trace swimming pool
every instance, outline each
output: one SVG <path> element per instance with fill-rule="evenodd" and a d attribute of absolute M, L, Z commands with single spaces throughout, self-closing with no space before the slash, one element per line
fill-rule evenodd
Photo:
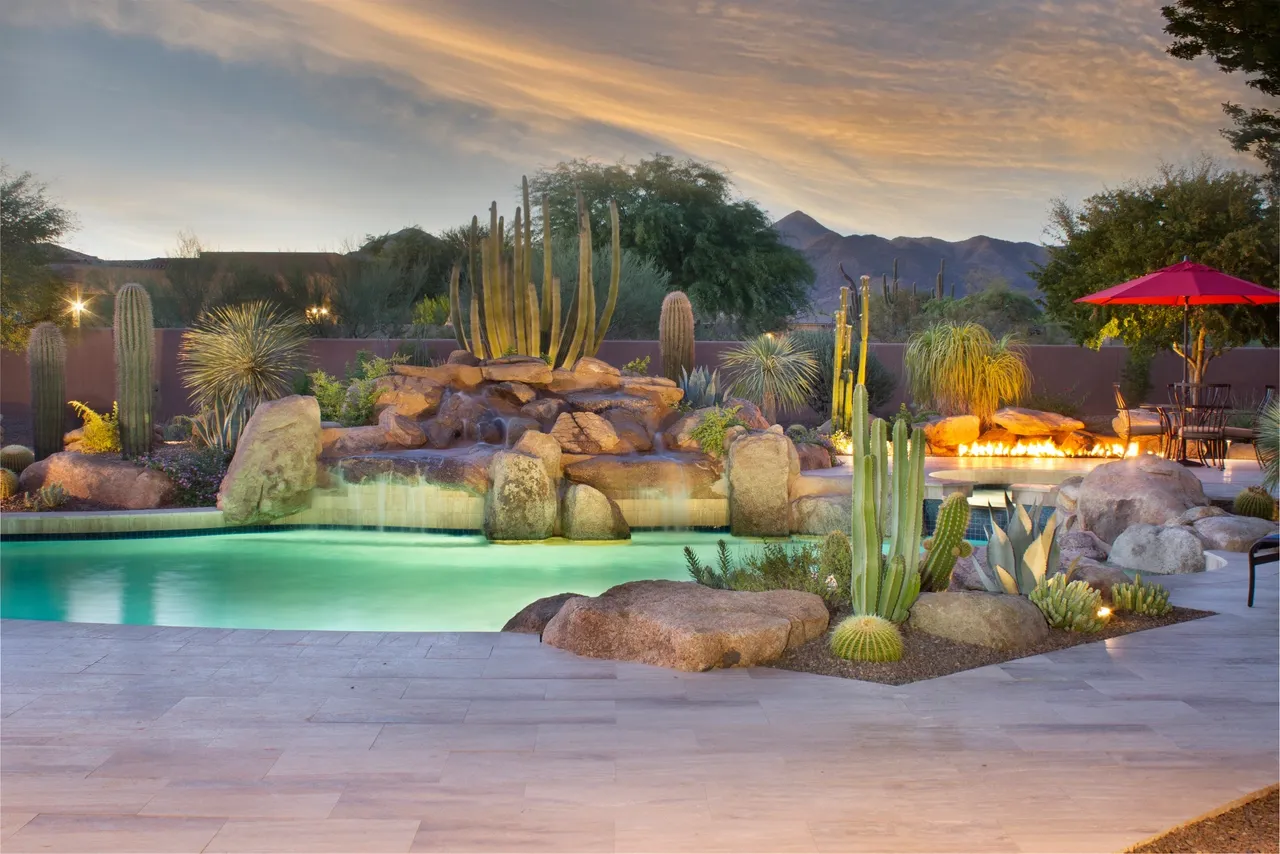
<path fill-rule="evenodd" d="M 639 579 L 688 580 L 682 550 L 688 544 L 710 562 L 718 539 L 732 540 L 740 548 L 753 548 L 753 542 L 705 532 L 637 532 L 630 542 L 614 544 L 572 544 L 567 541 L 506 545 L 489 543 L 481 536 L 341 530 L 294 529 L 269 532 L 139 538 L 6 541 L 0 549 L 0 617 L 38 620 L 232 628 L 373 631 L 496 631 L 523 606 L 538 598 L 569 591 L 593 596 L 616 584 Z"/>

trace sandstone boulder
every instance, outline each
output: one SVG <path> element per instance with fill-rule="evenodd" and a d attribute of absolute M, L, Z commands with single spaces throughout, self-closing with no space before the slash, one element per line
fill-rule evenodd
<path fill-rule="evenodd" d="M 558 499 L 557 489 L 542 460 L 536 457 L 512 451 L 502 451 L 494 455 L 489 470 L 491 486 L 486 496 L 484 512 L 484 531 L 489 540 L 539 540 L 552 536 L 556 520 Z"/>
<path fill-rule="evenodd" d="M 629 394 L 643 396 L 666 407 L 675 407 L 683 398 L 684 392 L 675 382 L 664 377 L 636 377 L 626 376 L 621 378 L 621 386 L 623 391 Z"/>
<path fill-rule="evenodd" d="M 389 443 L 406 448 L 416 448 L 426 444 L 427 438 L 424 431 L 418 422 L 401 415 L 393 408 L 387 408 L 380 413 L 378 427 L 383 430 Z"/>
<path fill-rule="evenodd" d="M 621 373 L 619 369 L 599 359 L 592 357 L 582 357 L 575 362 L 571 369 L 573 373 L 581 375 L 603 375 L 615 377 L 620 377 Z"/>
<path fill-rule="evenodd" d="M 434 414 L 440 405 L 446 387 L 430 379 L 393 373 L 379 378 L 374 382 L 379 393 L 375 403 L 375 412 L 379 413 L 388 408 L 394 409 L 397 414 L 414 420 L 427 418 Z"/>
<path fill-rule="evenodd" d="M 799 474 L 799 462 L 792 442 L 781 432 L 766 431 L 742 436 L 729 448 L 727 462 L 729 489 L 731 532 L 737 536 L 787 536 L 790 532 L 790 480 Z"/>
<path fill-rule="evenodd" d="M 954 447 L 973 444 L 979 437 L 981 430 L 981 423 L 978 417 L 970 415 L 955 416 L 933 419 L 923 424 L 926 440 L 933 447 Z"/>
<path fill-rule="evenodd" d="M 574 483 L 567 488 L 563 499 L 561 520 L 563 536 L 572 540 L 630 540 L 630 528 L 617 504 L 598 490 L 588 485 Z"/>
<path fill-rule="evenodd" d="M 444 387 L 462 390 L 470 390 L 480 385 L 483 380 L 482 372 L 477 365 L 458 363 L 449 363 L 444 365 L 428 367 L 409 365 L 395 365 L 391 367 L 394 374 L 423 379 Z"/>
<path fill-rule="evenodd" d="M 601 416 L 591 412 L 568 412 L 559 414 L 550 434 L 557 440 L 564 451 L 573 454 L 597 454 L 611 452 L 618 444 L 618 436 L 613 426 Z"/>
<path fill-rule="evenodd" d="M 1129 527 L 1116 538 L 1111 548 L 1110 563 L 1116 566 L 1139 571 L 1145 574 L 1183 574 L 1205 571 L 1205 560 L 1203 547 L 1199 538 L 1186 527 L 1176 526 L 1162 526 L 1140 523 Z"/>
<path fill-rule="evenodd" d="M 1048 637 L 1048 625 L 1037 607 L 1027 597 L 971 591 L 958 592 L 922 593 L 910 610 L 908 625 L 915 630 L 954 641 L 1002 650 L 1022 649 L 1043 641 Z"/>
<path fill-rule="evenodd" d="M 563 593 L 538 599 L 523 608 L 503 626 L 502 632 L 541 634 L 547 624 L 561 609 L 568 600 L 583 595 L 575 593 Z"/>
<path fill-rule="evenodd" d="M 217 507 L 223 511 L 224 521 L 231 525 L 262 523 L 291 514 L 307 507 L 316 481 L 316 460 L 321 448 L 319 407 L 315 397 L 294 395 L 261 404 L 257 407 L 242 431 L 232 460 L 218 492 Z"/>
<path fill-rule="evenodd" d="M 1055 413 L 1016 407 L 1006 407 L 997 411 L 992 418 L 993 423 L 1020 437 L 1043 436 L 1049 434 L 1068 433 L 1085 429 L 1085 425 L 1082 421 Z"/>
<path fill-rule="evenodd" d="M 552 398 L 544 398 L 532 401 L 521 407 L 520 414 L 525 417 L 531 418 L 546 426 L 552 424 L 561 411 L 563 404 L 560 400 Z"/>
<path fill-rule="evenodd" d="M 469 351 L 461 349 L 450 351 L 446 364 L 455 365 L 461 365 L 477 367 L 481 364 L 481 360 Z"/>
<path fill-rule="evenodd" d="M 1117 437 L 1122 439 L 1126 437 L 1126 427 L 1131 431 L 1141 428 L 1145 430 L 1161 428 L 1161 420 L 1158 412 L 1144 409 L 1130 409 L 1128 413 L 1128 422 L 1119 414 L 1112 419 L 1111 425 Z"/>
<path fill-rule="evenodd" d="M 565 402 L 574 409 L 601 414 L 611 410 L 620 409 L 628 411 L 644 419 L 658 407 L 658 403 L 653 399 L 643 395 L 631 394 L 624 391 L 585 391 L 566 395 Z"/>
<path fill-rule="evenodd" d="M 830 454 L 824 446 L 803 442 L 795 444 L 801 471 L 806 471 L 830 468 L 832 464 Z"/>
<path fill-rule="evenodd" d="M 1011 446 L 1015 445 L 1021 438 L 1005 428 L 996 426 L 988 429 L 980 434 L 976 441 L 977 444 L 1001 444 Z"/>
<path fill-rule="evenodd" d="M 1059 483 L 1055 495 L 1055 506 L 1067 513 L 1076 513 L 1083 476 L 1072 476 Z"/>
<path fill-rule="evenodd" d="M 647 452 L 653 450 L 653 443 L 649 431 L 644 424 L 640 416 L 627 410 L 621 409 L 612 409 L 604 412 L 603 416 L 614 428 L 620 440 L 627 443 L 633 449 L 638 452 Z"/>
<path fill-rule="evenodd" d="M 599 596 L 569 599 L 543 630 L 542 642 L 585 656 L 638 662 L 698 673 L 715 668 L 766 664 L 791 649 L 825 633 L 828 622 L 828 611 L 820 596 L 797 591 L 744 592 L 717 590 L 684 581 L 637 581 L 613 587 Z"/>
<path fill-rule="evenodd" d="M 89 500 L 114 508 L 133 510 L 154 509 L 172 500 L 174 485 L 165 473 L 122 459 L 114 455 L 92 454 L 65 451 L 53 454 L 26 467 L 19 476 L 19 486 L 23 491 L 32 492 L 50 484 L 59 483 L 69 496 Z"/>
<path fill-rule="evenodd" d="M 792 532 L 798 534 L 824 536 L 834 530 L 844 531 L 850 525 L 852 502 L 850 494 L 822 496 L 804 496 L 791 501 Z"/>
<path fill-rule="evenodd" d="M 1105 541 L 1112 542 L 1126 529 L 1135 524 L 1164 525 L 1172 522 L 1190 508 L 1209 504 L 1202 486 L 1197 477 L 1178 463 L 1152 456 L 1140 456 L 1099 465 L 1085 476 L 1080 486 L 1076 510 L 1082 527 L 1095 533 Z"/>
<path fill-rule="evenodd" d="M 492 393 L 514 403 L 519 406 L 529 403 L 535 399 L 537 394 L 533 388 L 523 383 L 517 382 L 503 382 L 495 385 L 490 389 Z"/>
<path fill-rule="evenodd" d="M 552 381 L 552 369 L 546 362 L 538 358 L 526 356 L 509 356 L 484 362 L 480 367 L 484 380 L 497 383 L 513 381 L 531 385 L 545 386 Z"/>
<path fill-rule="evenodd" d="M 385 450 L 393 446 L 386 430 L 378 425 L 358 427 L 344 427 L 322 428 L 321 433 L 321 449 L 320 456 L 327 458 L 348 456 Z"/>
<path fill-rule="evenodd" d="M 724 498 L 726 493 L 720 464 L 704 454 L 672 454 L 660 456 L 593 456 L 566 463 L 564 473 L 568 480 L 593 486 L 614 500 L 645 498 L 679 499 L 685 497 L 697 499 Z"/>
<path fill-rule="evenodd" d="M 1191 530 L 1202 542 L 1205 548 L 1233 552 L 1247 552 L 1256 541 L 1266 536 L 1277 532 L 1277 523 L 1251 517 L 1229 515 L 1201 518 L 1191 526 Z"/>
<path fill-rule="evenodd" d="M 547 386 L 547 390 L 555 394 L 568 394 L 586 391 L 603 391 L 616 390 L 621 387 L 621 376 L 609 373 L 594 371 L 586 371 L 579 373 L 571 370 L 555 369 Z"/>
<path fill-rule="evenodd" d="M 558 483 L 562 477 L 562 450 L 555 438 L 542 432 L 530 429 L 524 432 L 512 447 L 514 451 L 538 458 L 542 463 L 552 481 Z"/>
<path fill-rule="evenodd" d="M 758 406 L 749 400 L 734 397 L 728 398 L 724 401 L 723 407 L 727 409 L 737 407 L 737 417 L 744 422 L 747 428 L 754 430 L 764 430 L 771 426 Z"/>
<path fill-rule="evenodd" d="M 451 390 L 443 399 L 435 416 L 423 425 L 432 447 L 445 448 L 459 438 L 473 437 L 479 435 L 479 423 L 490 412 L 484 404 L 469 393 Z"/>

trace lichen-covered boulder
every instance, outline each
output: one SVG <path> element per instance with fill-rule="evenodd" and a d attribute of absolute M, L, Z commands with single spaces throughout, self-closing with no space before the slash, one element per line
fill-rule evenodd
<path fill-rule="evenodd" d="M 1183 574 L 1205 571 L 1204 549 L 1200 539 L 1185 526 L 1161 526 L 1139 523 L 1128 528 L 1117 537 L 1112 545 L 1109 559 L 1111 564 L 1147 574 Z"/>
<path fill-rule="evenodd" d="M 959 415 L 933 419 L 923 425 L 926 441 L 933 447 L 955 447 L 972 444 L 978 440 L 981 430 L 981 422 L 977 416 L 967 415 Z"/>
<path fill-rule="evenodd" d="M 908 625 L 915 630 L 954 641 L 1003 650 L 1023 649 L 1048 638 L 1048 625 L 1038 608 L 1027 597 L 972 591 L 923 593 L 911 607 Z"/>
<path fill-rule="evenodd" d="M 316 480 L 316 461 L 321 445 L 319 407 L 314 397 L 294 395 L 259 405 L 242 431 L 232 460 L 218 492 L 217 505 L 223 512 L 225 523 L 235 525 L 267 522 L 307 508 Z"/>
<path fill-rule="evenodd" d="M 1126 529 L 1136 524 L 1163 525 L 1173 523 L 1189 508 L 1208 504 L 1202 485 L 1196 476 L 1178 463 L 1148 455 L 1101 464 L 1086 475 L 1080 485 L 1076 510 L 1082 527 L 1095 533 L 1105 542 L 1113 542 Z"/>
<path fill-rule="evenodd" d="M 69 496 L 84 499 L 114 508 L 134 510 L 153 509 L 168 503 L 173 496 L 174 485 L 165 473 L 113 456 L 64 451 L 55 453 L 24 468 L 19 477 L 20 490 L 31 492 L 54 483 L 60 484 Z"/>
<path fill-rule="evenodd" d="M 536 600 L 523 608 L 503 626 L 502 632 L 541 634 L 550 620 L 557 615 L 567 600 L 583 595 L 575 593 L 562 593 Z"/>
<path fill-rule="evenodd" d="M 1082 421 L 1055 413 L 1018 407 L 1006 407 L 997 411 L 992 418 L 993 423 L 1020 437 L 1036 437 L 1084 430 L 1086 426 Z"/>
<path fill-rule="evenodd" d="M 792 532 L 799 534 L 824 536 L 832 531 L 838 530 L 843 531 L 849 527 L 852 509 L 852 497 L 847 491 L 842 495 L 803 496 L 791 501 Z"/>
<path fill-rule="evenodd" d="M 565 491 L 562 506 L 561 521 L 563 536 L 572 540 L 630 540 L 630 528 L 617 504 L 598 490 L 585 484 L 570 484 Z"/>
<path fill-rule="evenodd" d="M 1256 541 L 1268 535 L 1277 533 L 1277 523 L 1257 518 L 1224 514 L 1199 519 L 1190 526 L 1190 530 L 1201 540 L 1205 548 L 1233 552 L 1247 552 Z"/>
<path fill-rule="evenodd" d="M 565 452 L 575 454 L 593 454 L 608 453 L 613 450 L 619 441 L 616 430 L 606 419 L 592 412 L 566 412 L 559 415 L 551 431 L 551 435 L 556 439 Z"/>
<path fill-rule="evenodd" d="M 484 512 L 484 531 L 489 540 L 538 540 L 553 536 L 558 506 L 557 489 L 542 460 L 537 457 L 513 451 L 503 451 L 494 455 L 489 470 L 491 486 L 486 496 Z"/>
<path fill-rule="evenodd" d="M 639 662 L 697 673 L 719 667 L 754 666 L 774 660 L 788 650 L 824 634 L 828 623 L 828 610 L 822 599 L 814 594 L 787 590 L 752 592 L 716 590 L 684 581 L 638 581 L 615 586 L 599 596 L 570 598 L 543 630 L 542 642 L 583 656 Z"/>
<path fill-rule="evenodd" d="M 729 482 L 730 518 L 731 532 L 737 536 L 788 536 L 791 529 L 790 495 L 789 490 L 791 479 L 799 474 L 799 461 L 790 439 L 782 433 L 771 430 L 742 436 L 728 450 L 727 469 Z"/>

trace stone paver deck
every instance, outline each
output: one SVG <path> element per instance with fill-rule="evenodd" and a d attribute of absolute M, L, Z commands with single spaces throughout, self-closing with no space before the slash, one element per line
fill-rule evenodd
<path fill-rule="evenodd" d="M 3 621 L 1 648 L 0 846 L 5 851 L 363 851 L 1118 851 L 1150 835 L 1277 780 L 1277 582 L 1275 564 L 1262 574 L 1257 607 L 1245 609 L 1244 567 L 1238 557 L 1225 570 L 1169 580 L 1175 603 L 1216 610 L 1219 616 L 902 687 L 892 687 L 765 669 L 683 674 L 640 665 L 583 659 L 539 645 L 535 637 L 492 634 L 405 634 L 239 631 Z"/>

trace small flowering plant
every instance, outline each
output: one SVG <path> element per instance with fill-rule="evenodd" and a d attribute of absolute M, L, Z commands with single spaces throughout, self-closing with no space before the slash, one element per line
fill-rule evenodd
<path fill-rule="evenodd" d="M 149 467 L 163 472 L 168 475 L 175 486 L 174 504 L 185 507 L 215 507 L 217 493 L 230 461 L 230 455 L 215 448 L 184 449 L 162 455 L 154 454 L 143 457 L 139 460 Z"/>

